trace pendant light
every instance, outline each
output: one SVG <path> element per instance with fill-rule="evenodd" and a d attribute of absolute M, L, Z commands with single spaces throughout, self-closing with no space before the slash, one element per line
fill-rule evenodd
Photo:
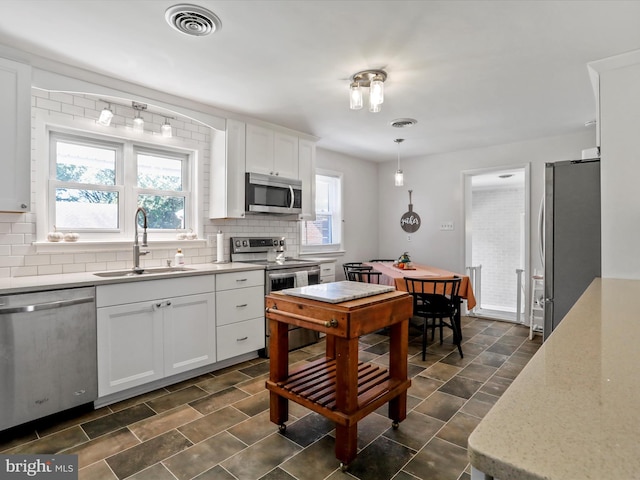
<path fill-rule="evenodd" d="M 350 109 L 355 110 L 360 110 L 363 106 L 363 99 L 362 90 L 358 82 L 352 82 L 350 85 Z"/>
<path fill-rule="evenodd" d="M 144 129 L 144 120 L 141 115 L 141 111 L 146 110 L 148 105 L 133 101 L 132 103 L 132 107 L 137 113 L 133 120 L 133 131 L 137 133 L 143 133 Z"/>
<path fill-rule="evenodd" d="M 398 165 L 397 169 L 395 173 L 395 186 L 403 186 L 404 184 L 404 177 L 403 172 L 400 167 L 400 144 L 405 140 L 399 138 L 394 140 L 395 143 L 397 143 L 398 147 L 397 157 L 398 161 Z"/>
<path fill-rule="evenodd" d="M 161 133 L 162 137 L 167 138 L 171 138 L 172 136 L 172 128 L 169 122 L 168 118 L 165 118 L 165 122 L 161 127 Z"/>
<path fill-rule="evenodd" d="M 369 88 L 369 111 L 373 113 L 380 112 L 382 104 L 384 101 L 384 83 L 387 78 L 387 73 L 382 70 L 364 70 L 353 75 L 349 86 L 350 100 L 350 109 L 355 110 L 360 110 L 363 106 L 363 88 Z"/>
<path fill-rule="evenodd" d="M 97 121 L 100 125 L 107 126 L 109 126 L 114 115 L 112 110 L 110 109 L 111 105 L 107 104 L 108 106 L 103 108 Z"/>

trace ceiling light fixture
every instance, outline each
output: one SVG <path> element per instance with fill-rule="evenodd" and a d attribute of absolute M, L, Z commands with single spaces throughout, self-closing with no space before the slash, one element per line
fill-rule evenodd
<path fill-rule="evenodd" d="M 143 133 L 144 129 L 144 120 L 141 115 L 141 111 L 147 110 L 147 104 L 140 103 L 133 101 L 132 104 L 132 108 L 137 111 L 137 113 L 133 120 L 133 131 L 139 133 Z"/>
<path fill-rule="evenodd" d="M 399 138 L 394 140 L 394 141 L 398 146 L 398 154 L 397 152 L 398 164 L 397 170 L 395 173 L 395 186 L 403 186 L 404 184 L 404 179 L 403 172 L 400 167 L 400 144 L 405 140 L 400 138 Z"/>
<path fill-rule="evenodd" d="M 109 126 L 114 115 L 112 109 L 111 111 L 111 106 L 108 102 L 106 107 L 104 107 L 101 112 L 97 122 L 98 123 L 104 126 Z"/>
<path fill-rule="evenodd" d="M 167 138 L 171 138 L 172 136 L 172 128 L 169 122 L 169 121 L 168 117 L 165 117 L 165 122 L 161 127 L 161 133 L 162 137 Z"/>
<path fill-rule="evenodd" d="M 384 83 L 387 78 L 387 73 L 382 70 L 364 70 L 353 75 L 350 85 L 350 109 L 357 110 L 363 108 L 363 92 L 362 88 L 369 88 L 369 111 L 373 113 L 379 112 L 384 101 Z"/>

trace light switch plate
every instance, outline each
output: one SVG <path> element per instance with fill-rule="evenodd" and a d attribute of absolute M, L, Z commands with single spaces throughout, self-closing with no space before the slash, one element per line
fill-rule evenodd
<path fill-rule="evenodd" d="M 440 230 L 443 231 L 450 231 L 454 230 L 454 222 L 452 221 L 444 221 L 446 222 L 441 222 L 440 226 Z"/>

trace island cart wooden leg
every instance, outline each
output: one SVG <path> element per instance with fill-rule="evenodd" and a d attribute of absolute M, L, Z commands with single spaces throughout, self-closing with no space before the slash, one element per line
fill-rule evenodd
<path fill-rule="evenodd" d="M 408 372 L 407 367 L 408 341 L 408 319 L 401 322 L 393 324 L 390 328 L 390 350 L 389 374 L 391 381 L 396 380 L 402 382 L 406 380 Z M 389 401 L 389 417 L 393 422 L 393 427 L 397 428 L 399 423 L 406 418 L 407 391 L 406 390 Z"/>
<path fill-rule="evenodd" d="M 358 338 L 347 339 L 335 337 L 336 363 L 336 407 L 337 411 L 350 415 L 358 410 Z M 357 454 L 357 422 L 348 421 L 348 425 L 336 425 L 336 439 L 335 450 L 337 459 L 340 460 L 344 470 Z"/>
<path fill-rule="evenodd" d="M 288 377 L 288 324 L 274 320 L 269 320 L 270 336 L 270 380 L 275 383 L 285 381 Z M 284 425 L 288 418 L 288 400 L 274 392 L 270 392 L 270 421 L 280 426 L 281 431 L 285 429 Z"/>

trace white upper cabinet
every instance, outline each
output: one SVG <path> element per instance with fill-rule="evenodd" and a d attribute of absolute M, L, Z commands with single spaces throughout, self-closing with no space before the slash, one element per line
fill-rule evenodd
<path fill-rule="evenodd" d="M 246 124 L 246 158 L 245 171 L 297 179 L 299 174 L 298 165 L 298 137 L 273 130 L 269 128 L 248 124 Z"/>
<path fill-rule="evenodd" d="M 212 141 L 212 151 L 210 173 L 210 204 L 209 217 L 214 219 L 221 218 L 243 218 L 245 214 L 245 154 L 246 144 L 245 123 L 240 121 L 228 119 L 226 123 L 226 131 L 213 130 Z"/>
<path fill-rule="evenodd" d="M 0 175 L 0 212 L 28 212 L 30 208 L 31 187 L 30 183 L 31 161 L 30 155 L 31 127 L 31 66 L 2 58 L 0 58 L 0 116 L 0 163 L 3 168 L 3 175 Z"/>
<path fill-rule="evenodd" d="M 316 149 L 316 142 L 304 139 L 299 139 L 299 177 L 302 182 L 302 212 L 299 216 L 299 220 L 310 221 L 314 221 L 316 216 L 315 211 L 316 186 L 315 177 Z"/>

